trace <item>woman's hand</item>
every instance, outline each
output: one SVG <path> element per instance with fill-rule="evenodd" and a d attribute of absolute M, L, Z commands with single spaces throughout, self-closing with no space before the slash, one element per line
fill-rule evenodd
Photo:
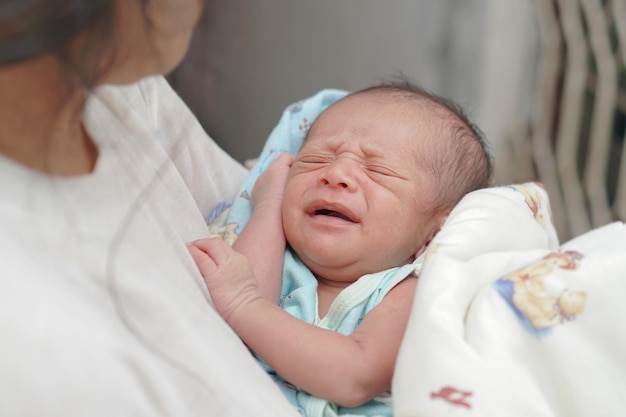
<path fill-rule="evenodd" d="M 258 289 L 252 266 L 246 257 L 232 249 L 229 245 L 219 238 L 196 240 L 186 245 L 200 272 L 209 291 L 215 307 L 222 317 L 228 322 L 238 309 L 263 297 Z"/>

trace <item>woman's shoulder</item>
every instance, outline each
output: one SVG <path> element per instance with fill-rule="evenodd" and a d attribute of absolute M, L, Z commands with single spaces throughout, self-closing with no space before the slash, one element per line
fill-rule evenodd
<path fill-rule="evenodd" d="M 132 84 L 124 85 L 103 85 L 96 88 L 90 96 L 86 111 L 87 118 L 106 119 L 108 113 L 125 124 L 131 124 L 127 127 L 134 129 L 140 126 L 157 131 L 166 136 L 173 137 L 180 137 L 179 129 L 186 129 L 198 123 L 195 118 L 184 102 L 174 90 L 163 76 L 150 76 Z"/>
<path fill-rule="evenodd" d="M 154 111 L 159 104 L 166 103 L 173 98 L 177 98 L 177 95 L 164 77 L 160 76 L 150 76 L 142 79 L 132 84 L 124 85 L 117 85 L 107 84 L 97 87 L 92 94 L 92 98 L 103 101 L 110 106 L 116 107 L 124 105 L 137 110 L 141 109 Z"/>

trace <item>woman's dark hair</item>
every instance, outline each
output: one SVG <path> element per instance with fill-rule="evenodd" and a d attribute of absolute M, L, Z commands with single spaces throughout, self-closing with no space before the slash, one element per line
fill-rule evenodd
<path fill-rule="evenodd" d="M 32 59 L 51 52 L 56 54 L 63 69 L 70 87 L 80 85 L 92 87 L 102 71 L 106 69 L 107 60 L 103 60 L 101 53 L 104 46 L 113 39 L 115 29 L 114 18 L 115 0 L 3 0 L 0 4 L 0 65 L 4 66 Z M 79 50 L 70 52 L 70 41 L 80 34 L 84 34 L 84 41 Z"/>
<path fill-rule="evenodd" d="M 108 0 L 75 1 L 61 0 L 4 0 L 0 5 L 0 64 L 7 64 L 17 62 L 38 56 L 57 48 L 85 28 L 98 16 L 103 16 L 103 12 L 111 6 L 112 2 Z"/>

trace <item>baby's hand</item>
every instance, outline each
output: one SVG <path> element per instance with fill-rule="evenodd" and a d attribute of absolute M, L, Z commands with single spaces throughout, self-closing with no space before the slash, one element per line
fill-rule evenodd
<path fill-rule="evenodd" d="M 251 200 L 255 209 L 265 204 L 282 203 L 283 196 L 288 173 L 290 168 L 293 163 L 294 159 L 293 155 L 286 153 L 282 153 L 277 157 L 259 177 L 256 182 L 251 196 Z"/>
<path fill-rule="evenodd" d="M 233 250 L 229 245 L 219 238 L 197 240 L 186 245 L 198 268 L 210 293 L 215 307 L 223 318 L 228 321 L 238 308 L 262 297 L 258 290 L 255 276 L 249 261 L 245 256 Z"/>

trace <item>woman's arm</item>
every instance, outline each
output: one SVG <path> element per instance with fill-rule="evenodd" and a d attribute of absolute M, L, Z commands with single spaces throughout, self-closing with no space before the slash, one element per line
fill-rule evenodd
<path fill-rule="evenodd" d="M 190 250 L 199 267 L 214 299 L 216 308 L 247 345 L 288 381 L 310 393 L 348 407 L 360 405 L 390 387 L 397 354 L 409 317 L 417 280 L 409 277 L 394 287 L 378 306 L 369 313 L 355 332 L 347 336 L 311 325 L 292 316 L 262 296 L 256 285 L 251 269 L 245 258 L 220 241 L 200 241 L 191 246 Z"/>

